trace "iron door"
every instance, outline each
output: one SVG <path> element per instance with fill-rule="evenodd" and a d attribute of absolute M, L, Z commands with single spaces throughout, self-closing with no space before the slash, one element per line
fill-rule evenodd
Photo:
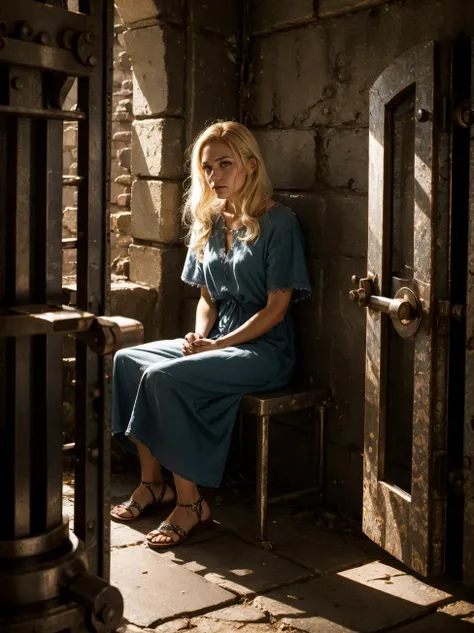
<path fill-rule="evenodd" d="M 403 55 L 378 78 L 370 92 L 368 248 L 368 274 L 351 296 L 367 309 L 363 497 L 363 530 L 374 542 L 421 575 L 443 571 L 445 512 L 445 496 L 441 473 L 446 447 L 446 365 L 448 350 L 449 321 L 442 320 L 443 300 L 448 294 L 449 206 L 448 202 L 449 148 L 441 96 L 448 78 L 442 70 L 442 52 L 433 41 L 415 47 Z"/>

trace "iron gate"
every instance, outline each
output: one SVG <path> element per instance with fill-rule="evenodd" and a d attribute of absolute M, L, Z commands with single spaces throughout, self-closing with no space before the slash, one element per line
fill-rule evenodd
<path fill-rule="evenodd" d="M 143 338 L 141 324 L 118 317 L 100 317 L 108 312 L 109 268 L 108 166 L 111 52 L 113 32 L 113 4 L 111 0 L 78 0 L 78 11 L 70 11 L 62 0 L 17 0 L 0 4 L 0 479 L 2 486 L 0 533 L 0 631 L 19 632 L 113 631 L 121 620 L 123 605 L 120 593 L 108 584 L 109 562 L 109 486 L 110 434 L 107 395 L 111 360 L 103 354 Z M 62 339 L 67 335 L 76 337 L 75 521 L 73 534 L 69 534 L 68 522 L 62 516 Z M 62 243 L 62 184 L 78 187 L 78 239 Z M 78 122 L 78 176 L 62 178 L 62 138 L 64 121 Z M 77 301 L 74 307 L 62 305 L 62 248 L 77 248 Z M 76 77 L 78 94 L 77 110 L 62 110 L 64 95 Z"/>

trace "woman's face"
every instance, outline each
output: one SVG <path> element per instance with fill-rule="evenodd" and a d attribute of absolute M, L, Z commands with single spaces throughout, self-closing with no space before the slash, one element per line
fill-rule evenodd
<path fill-rule="evenodd" d="M 203 147 L 201 163 L 205 174 L 206 181 L 219 199 L 224 200 L 229 200 L 234 199 L 246 182 L 247 174 L 241 161 L 238 157 L 233 155 L 231 150 L 227 143 L 220 141 L 212 141 Z"/>

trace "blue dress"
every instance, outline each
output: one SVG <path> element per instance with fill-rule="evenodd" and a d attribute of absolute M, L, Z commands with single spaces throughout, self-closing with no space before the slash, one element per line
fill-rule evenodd
<path fill-rule="evenodd" d="M 112 429 L 115 436 L 136 453 L 136 447 L 127 437 L 132 436 L 147 446 L 154 457 L 172 472 L 203 486 L 219 487 L 225 465 L 233 426 L 241 397 L 247 393 L 277 389 L 286 385 L 291 379 L 295 364 L 295 351 L 291 309 L 290 305 L 284 320 L 262 336 L 247 343 L 215 351 L 183 356 L 181 350 L 182 339 L 158 341 L 118 351 L 114 360 Z M 208 338 L 217 338 L 233 331 L 266 305 L 268 292 L 280 289 L 293 289 L 292 302 L 305 298 L 311 290 L 304 254 L 304 240 L 298 220 L 292 210 L 278 203 L 260 219 L 260 235 L 254 243 L 248 244 L 239 239 L 240 229 L 234 231 L 232 249 L 226 254 L 225 226 L 221 216 L 216 220 L 201 263 L 189 249 L 182 274 L 182 280 L 193 285 L 208 288 L 211 297 L 218 305 L 218 316 Z"/>

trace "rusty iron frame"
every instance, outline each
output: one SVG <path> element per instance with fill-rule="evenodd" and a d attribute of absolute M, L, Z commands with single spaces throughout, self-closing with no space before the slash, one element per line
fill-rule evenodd
<path fill-rule="evenodd" d="M 417 46 L 403 55 L 379 77 L 370 92 L 370 168 L 368 271 L 375 276 L 380 286 L 377 290 L 381 295 L 390 296 L 391 288 L 390 257 L 391 179 L 391 106 L 405 90 L 414 85 L 416 92 L 416 109 L 428 113 L 415 122 L 415 173 L 414 238 L 420 245 L 414 252 L 414 288 L 422 304 L 423 316 L 421 326 L 415 337 L 414 402 L 412 455 L 412 486 L 408 493 L 385 479 L 384 466 L 387 377 L 387 329 L 390 325 L 388 317 L 368 310 L 367 323 L 365 437 L 364 447 L 363 530 L 370 538 L 417 572 L 425 575 L 442 572 L 445 501 L 443 491 L 435 489 L 433 473 L 435 458 L 445 451 L 445 378 L 437 373 L 447 354 L 446 338 L 437 335 L 435 296 L 447 282 L 447 272 L 438 273 L 447 267 L 447 248 L 435 256 L 438 231 L 438 208 L 439 146 L 439 114 L 437 97 L 439 89 L 437 46 L 432 42 Z"/>
<path fill-rule="evenodd" d="M 71 534 L 62 513 L 62 450 L 61 443 L 62 401 L 62 344 L 60 319 L 72 314 L 94 316 L 106 314 L 109 281 L 108 182 L 113 21 L 112 0 L 79 0 L 80 13 L 69 12 L 60 0 L 47 4 L 34 0 L 0 3 L 0 160 L 0 307 L 10 328 L 7 338 L 0 338 L 0 475 L 4 484 L 0 530 L 0 629 L 7 631 L 49 633 L 66 630 L 113 631 L 119 625 L 124 605 L 120 593 L 107 583 L 109 568 L 109 500 L 110 434 L 107 393 L 111 362 L 91 352 L 82 338 L 77 343 L 76 450 L 75 533 Z M 82 179 L 78 181 L 78 310 L 60 310 L 48 317 L 49 307 L 62 304 L 62 159 L 63 121 L 71 117 L 61 109 L 60 94 L 70 75 L 79 77 L 79 171 Z M 37 321 L 41 326 L 38 332 L 32 324 Z M 63 41 L 62 33 L 71 32 Z"/>
<path fill-rule="evenodd" d="M 470 139 L 470 179 L 468 238 L 467 281 L 465 310 L 466 318 L 465 377 L 464 439 L 464 495 L 463 558 L 463 580 L 470 585 L 474 585 L 474 127 L 472 123 L 468 132 Z M 471 40 L 471 89 L 470 110 L 474 113 L 474 41 Z"/>

